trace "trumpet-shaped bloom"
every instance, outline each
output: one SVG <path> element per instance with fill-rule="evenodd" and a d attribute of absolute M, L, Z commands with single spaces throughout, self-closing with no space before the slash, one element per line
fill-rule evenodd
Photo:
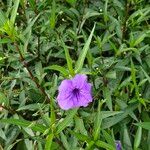
<path fill-rule="evenodd" d="M 121 150 L 121 143 L 118 139 L 116 142 L 116 150 Z"/>
<path fill-rule="evenodd" d="M 89 103 L 92 102 L 91 88 L 91 84 L 87 82 L 87 77 L 86 75 L 78 74 L 74 76 L 76 77 L 69 80 L 70 79 L 63 80 L 60 85 L 58 91 L 59 92 L 57 97 L 58 105 L 59 105 L 61 109 L 67 110 L 72 108 L 76 108 L 81 106 L 85 107 L 88 106 Z"/>

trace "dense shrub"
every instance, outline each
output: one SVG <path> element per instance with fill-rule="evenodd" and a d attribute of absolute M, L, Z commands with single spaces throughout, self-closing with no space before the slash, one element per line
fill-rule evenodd
<path fill-rule="evenodd" d="M 80 1 L 74 0 L 0 0 L 0 149 L 8 150 L 12 149 L 19 150 L 29 150 L 36 149 L 41 150 L 58 149 L 77 150 L 81 149 L 94 150 L 100 149 L 115 150 L 117 145 L 122 147 L 125 150 L 150 150 L 150 56 L 150 29 L 149 21 L 150 19 L 150 9 L 149 0 L 84 0 Z M 57 99 L 58 94 L 62 89 L 64 96 L 70 90 L 70 86 L 61 87 L 58 92 L 58 88 L 64 81 L 71 82 L 76 74 L 83 74 L 87 76 L 87 85 L 92 85 L 92 103 L 86 102 L 81 104 L 77 103 L 68 107 L 82 106 L 68 110 L 64 110 L 59 107 Z M 82 86 L 82 80 L 75 80 L 74 88 Z M 73 90 L 79 102 L 83 100 L 77 92 Z M 91 91 L 86 89 L 82 94 L 89 94 Z"/>

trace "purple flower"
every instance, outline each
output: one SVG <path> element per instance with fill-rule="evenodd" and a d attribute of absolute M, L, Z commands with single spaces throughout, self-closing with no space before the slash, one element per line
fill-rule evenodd
<path fill-rule="evenodd" d="M 116 150 L 121 150 L 121 143 L 118 139 L 116 142 Z"/>
<path fill-rule="evenodd" d="M 78 107 L 83 106 L 85 107 L 88 106 L 89 103 L 92 102 L 91 88 L 91 84 L 87 82 L 87 77 L 86 75 L 78 74 L 74 76 L 75 77 L 69 80 L 70 79 L 66 80 L 68 79 L 62 81 L 59 87 L 59 92 L 57 97 L 58 103 L 61 109 L 67 110 L 69 109 Z"/>

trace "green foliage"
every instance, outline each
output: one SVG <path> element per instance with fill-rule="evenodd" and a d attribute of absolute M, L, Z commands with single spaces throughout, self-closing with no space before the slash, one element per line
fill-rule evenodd
<path fill-rule="evenodd" d="M 141 0 L 94 0 L 90 1 L 86 0 L 80 1 L 72 0 L 2 0 L 0 2 L 0 149 L 4 150 L 19 149 L 28 150 L 34 149 L 45 150 L 71 150 L 77 150 L 81 149 L 90 150 L 96 150 L 101 149 L 112 150 L 116 149 L 116 141 L 119 140 L 124 150 L 150 150 L 150 144 L 150 60 L 150 47 L 149 43 L 150 39 L 150 28 L 149 24 L 150 14 L 150 10 L 149 1 Z M 66 111 L 60 109 L 57 102 L 58 88 L 62 80 L 72 78 L 77 73 L 87 74 L 88 80 L 92 85 L 93 102 L 86 107 L 77 108 Z"/>

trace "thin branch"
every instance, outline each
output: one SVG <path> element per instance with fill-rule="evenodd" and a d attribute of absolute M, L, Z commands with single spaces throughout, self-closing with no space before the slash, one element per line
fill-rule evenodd
<path fill-rule="evenodd" d="M 18 112 L 17 111 L 12 109 L 12 108 L 5 106 L 4 106 L 0 104 L 0 108 L 7 110 L 9 113 L 14 114 L 18 114 Z"/>
<path fill-rule="evenodd" d="M 43 87 L 41 87 L 41 86 L 36 79 L 33 74 L 28 67 L 28 65 L 26 61 L 25 60 L 25 59 L 22 54 L 17 43 L 18 42 L 14 42 L 14 45 L 16 49 L 19 54 L 20 58 L 20 60 L 23 65 L 27 70 L 29 74 L 29 75 L 32 80 L 36 85 L 37 87 L 46 98 L 46 102 L 49 103 L 50 102 L 50 98 L 49 97 L 45 91 Z"/>

